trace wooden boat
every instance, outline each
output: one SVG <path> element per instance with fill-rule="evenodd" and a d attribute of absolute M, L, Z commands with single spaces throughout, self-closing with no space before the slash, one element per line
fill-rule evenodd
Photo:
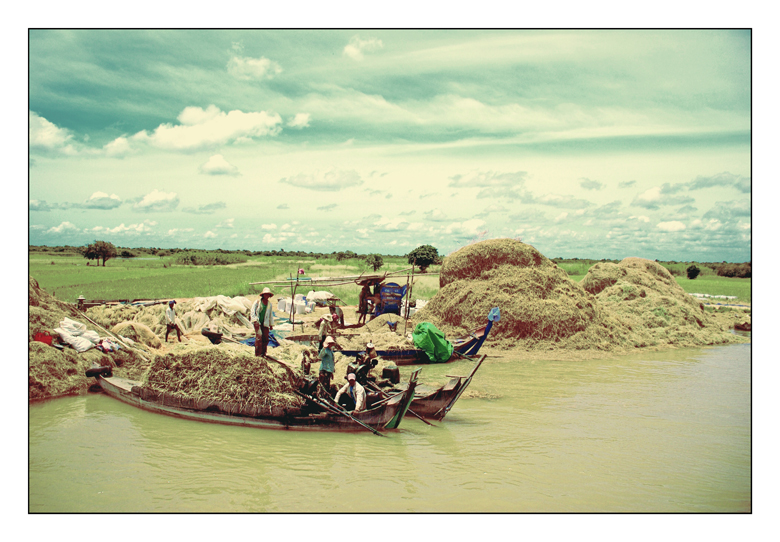
<path fill-rule="evenodd" d="M 752 327 L 750 322 L 740 323 L 734 325 L 734 329 L 737 330 L 750 332 Z"/>
<path fill-rule="evenodd" d="M 338 413 L 336 408 L 323 408 L 317 405 L 317 400 L 309 402 L 303 407 L 293 409 L 275 408 L 259 409 L 250 407 L 231 412 L 209 402 L 202 402 L 189 398 L 176 397 L 169 394 L 158 394 L 152 390 L 141 387 L 140 382 L 119 377 L 107 376 L 103 370 L 109 368 L 98 368 L 102 371 L 92 370 L 97 382 L 106 394 L 123 402 L 149 411 L 185 419 L 221 424 L 274 429 L 341 431 L 359 431 L 369 428 L 373 431 L 377 429 L 394 429 L 398 427 L 414 396 L 419 370 L 411 375 L 407 389 L 394 393 L 365 411 L 346 414 Z"/>
<path fill-rule="evenodd" d="M 486 325 L 476 329 L 464 336 L 452 341 L 453 347 L 453 354 L 446 362 L 465 356 L 476 356 L 485 340 L 488 336 L 494 322 L 500 319 L 499 309 L 495 308 L 490 311 Z M 416 348 L 377 350 L 378 356 L 397 365 L 404 365 L 427 364 L 433 363 L 424 350 Z M 340 353 L 347 356 L 356 357 L 362 354 L 365 350 L 339 350 Z"/>
<path fill-rule="evenodd" d="M 447 375 L 450 380 L 444 385 L 436 389 L 432 389 L 422 385 L 416 386 L 413 399 L 406 416 L 415 415 L 426 419 L 442 420 L 467 388 L 475 374 L 487 356 L 483 354 L 476 361 L 474 366 L 468 376 L 457 376 Z M 397 393 L 406 389 L 405 385 L 400 388 L 394 388 L 391 392 Z"/>

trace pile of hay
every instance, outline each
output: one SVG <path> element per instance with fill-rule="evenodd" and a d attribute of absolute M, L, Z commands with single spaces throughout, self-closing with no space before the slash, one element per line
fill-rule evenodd
<path fill-rule="evenodd" d="M 666 268 L 654 261 L 638 258 L 626 258 L 618 264 L 604 263 L 594 264 L 580 283 L 584 289 L 595 296 L 600 305 L 630 330 L 632 345 L 637 347 L 667 345 L 682 346 L 708 345 L 734 342 L 734 336 L 718 322 L 706 313 L 701 303 L 685 292 Z"/>
<path fill-rule="evenodd" d="M 565 272 L 531 246 L 512 239 L 498 239 L 485 241 L 464 247 L 445 259 L 440 274 L 440 290 L 425 307 L 414 315 L 413 322 L 430 321 L 451 337 L 485 324 L 491 307 L 500 307 L 501 319 L 493 327 L 488 340 L 495 345 L 515 346 L 520 340 L 525 348 L 566 348 L 611 350 L 628 342 L 627 329 L 602 310 L 594 298 L 579 285 L 571 280 Z"/>
<path fill-rule="evenodd" d="M 198 310 L 203 304 L 201 298 L 178 301 L 175 307 L 179 326 L 183 333 L 200 333 L 202 329 L 208 327 L 216 332 L 233 335 L 247 335 L 254 333 L 249 325 L 248 314 L 237 312 L 229 315 L 216 305 L 204 311 Z M 135 322 L 143 325 L 159 338 L 164 338 L 166 331 L 166 304 L 160 304 L 148 306 L 120 305 L 99 306 L 88 309 L 87 313 L 93 320 L 109 329 L 123 322 Z"/>
<path fill-rule="evenodd" d="M 80 353 L 68 346 L 62 350 L 32 339 L 37 332 L 52 332 L 66 316 L 81 322 L 80 314 L 74 307 L 57 299 L 40 288 L 36 280 L 29 276 L 28 361 L 29 400 L 37 400 L 72 394 L 85 393 L 95 380 L 85 376 L 85 371 L 94 363 L 100 366 L 119 367 L 130 370 L 142 364 L 143 360 L 134 352 L 124 349 L 114 353 L 106 354 L 95 349 Z M 103 337 L 108 335 L 88 322 L 84 322 L 88 329 L 96 331 Z"/>
<path fill-rule="evenodd" d="M 224 345 L 212 346 L 191 349 L 185 349 L 154 357 L 141 380 L 142 388 L 155 394 L 164 394 L 196 402 L 195 408 L 218 410 L 231 413 L 271 412 L 267 409 L 285 409 L 289 412 L 301 407 L 304 401 L 293 392 L 300 386 L 300 375 L 285 365 L 254 356 L 252 352 L 241 348 Z"/>
<path fill-rule="evenodd" d="M 128 338 L 135 342 L 143 344 L 150 347 L 158 349 L 162 347 L 162 341 L 145 325 L 139 322 L 131 321 L 124 321 L 112 327 L 111 332 L 121 337 Z"/>

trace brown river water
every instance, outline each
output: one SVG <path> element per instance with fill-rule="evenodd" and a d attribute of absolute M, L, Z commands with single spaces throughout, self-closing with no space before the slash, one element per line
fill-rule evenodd
<path fill-rule="evenodd" d="M 469 388 L 447 417 L 434 428 L 408 416 L 399 429 L 383 439 L 368 432 L 339 433 L 267 430 L 216 425 L 149 413 L 97 393 L 29 405 L 29 512 L 751 512 L 751 344 L 721 347 L 650 352 L 610 359 L 567 362 L 488 357 Z M 420 380 L 443 383 L 446 374 L 466 374 L 472 364 L 462 360 L 442 366 L 425 366 Z"/>

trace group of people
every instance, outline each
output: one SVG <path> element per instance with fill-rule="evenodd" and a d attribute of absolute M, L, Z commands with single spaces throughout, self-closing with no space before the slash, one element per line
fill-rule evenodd
<path fill-rule="evenodd" d="M 345 327 L 343 310 L 332 301 L 329 305 L 329 314 L 323 315 L 319 328 L 319 343 L 318 356 L 320 364 L 318 379 L 321 386 L 330 393 L 331 383 L 335 369 L 334 347 L 340 348 L 334 338 L 338 330 Z M 371 367 L 376 365 L 377 354 L 374 345 L 368 342 L 365 356 L 360 358 L 356 367 L 348 368 L 347 381 L 337 392 L 333 400 L 348 410 L 358 412 L 366 408 L 366 391 L 367 377 Z M 252 305 L 250 311 L 250 321 L 255 331 L 255 356 L 266 356 L 274 319 L 274 312 L 270 300 L 274 294 L 266 286 L 260 296 Z M 176 300 L 170 300 L 166 312 L 166 342 L 171 331 L 176 331 L 179 342 L 181 342 L 181 331 L 176 321 L 175 308 Z M 370 292 L 367 285 L 361 293 L 361 308 L 368 303 Z M 368 310 L 360 313 L 364 320 Z"/>

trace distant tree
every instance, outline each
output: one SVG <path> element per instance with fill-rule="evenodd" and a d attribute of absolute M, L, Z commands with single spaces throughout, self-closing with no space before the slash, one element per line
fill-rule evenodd
<path fill-rule="evenodd" d="M 418 266 L 423 273 L 429 266 L 437 262 L 439 255 L 437 249 L 430 245 L 422 245 L 407 254 L 407 259 L 408 263 Z"/>
<path fill-rule="evenodd" d="M 366 256 L 365 257 L 365 262 L 372 267 L 374 271 L 379 270 L 384 264 L 382 256 L 378 254 L 371 254 Z"/>
<path fill-rule="evenodd" d="M 158 257 L 163 258 L 171 255 L 171 253 L 169 251 L 165 250 L 158 250 L 156 254 Z"/>
<path fill-rule="evenodd" d="M 127 250 L 122 250 L 121 254 L 120 252 L 120 257 L 127 258 L 133 258 L 137 255 Z"/>
<path fill-rule="evenodd" d="M 692 280 L 694 279 L 700 274 L 701 270 L 694 264 L 687 267 L 686 271 L 688 278 L 688 279 Z"/>
<path fill-rule="evenodd" d="M 117 249 L 112 243 L 103 241 L 95 241 L 94 243 L 87 246 L 83 251 L 84 257 L 90 260 L 102 260 L 102 265 L 105 266 L 106 260 L 113 258 L 117 256 Z"/>

